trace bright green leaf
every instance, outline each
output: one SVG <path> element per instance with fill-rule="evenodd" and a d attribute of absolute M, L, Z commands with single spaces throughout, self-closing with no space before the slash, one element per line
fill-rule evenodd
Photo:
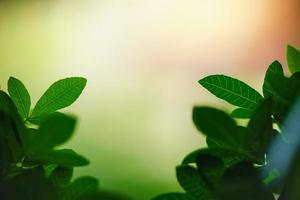
<path fill-rule="evenodd" d="M 300 51 L 294 47 L 290 45 L 288 45 L 287 48 L 287 57 L 286 57 L 289 69 L 291 73 L 296 73 L 294 72 L 300 71 Z"/>
<path fill-rule="evenodd" d="M 23 119 L 26 119 L 29 115 L 29 114 L 31 103 L 30 95 L 29 94 L 23 83 L 19 80 L 13 77 L 10 77 L 8 81 L 8 91 L 20 115 Z"/>
<path fill-rule="evenodd" d="M 181 186 L 183 187 L 185 191 L 196 199 L 204 199 L 208 200 L 213 199 L 213 195 L 211 190 L 210 190 L 209 186 L 206 182 L 200 175 L 197 170 L 193 167 L 188 165 L 181 165 L 176 168 L 176 171 L 177 179 Z"/>
<path fill-rule="evenodd" d="M 37 152 L 39 153 L 45 151 L 47 151 L 58 145 L 65 143 L 71 136 L 74 130 L 76 120 L 74 118 L 64 115 L 51 115 L 43 121 L 37 133 L 32 136 L 28 148 L 29 153 L 33 154 Z"/>
<path fill-rule="evenodd" d="M 50 113 L 55 112 L 55 111 L 66 107 L 72 104 L 80 95 L 85 87 L 86 83 L 86 79 L 79 77 L 71 77 L 73 78 L 68 78 L 60 80 L 51 85 L 38 101 L 34 108 L 34 109 L 32 113 L 31 118 L 33 118 Z"/>
<path fill-rule="evenodd" d="M 216 96 L 228 102 L 233 105 L 250 110 L 256 108 L 259 103 L 262 99 L 262 96 L 255 90 L 248 85 L 243 82 L 233 78 L 223 75 L 211 75 L 199 80 L 199 83 L 209 91 Z"/>

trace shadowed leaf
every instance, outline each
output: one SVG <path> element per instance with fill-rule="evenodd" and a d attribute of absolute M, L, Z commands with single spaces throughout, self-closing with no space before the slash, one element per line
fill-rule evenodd
<path fill-rule="evenodd" d="M 213 195 L 210 189 L 205 181 L 194 167 L 187 165 L 181 165 L 176 168 L 176 171 L 177 179 L 181 186 L 183 187 L 185 191 L 196 199 L 204 199 L 208 200 L 213 199 Z"/>
<path fill-rule="evenodd" d="M 89 162 L 89 161 L 82 156 L 78 154 L 72 150 L 68 149 L 62 149 L 64 150 L 59 150 L 44 152 L 38 152 L 30 156 L 30 158 L 36 162 L 38 162 L 44 164 L 55 164 L 59 166 L 66 167 L 84 166 L 90 163 Z"/>
<path fill-rule="evenodd" d="M 160 195 L 152 199 L 153 200 L 198 200 L 189 195 L 184 193 L 177 193 L 173 192 L 175 193 L 169 193 Z"/>
<path fill-rule="evenodd" d="M 62 115 L 51 115 L 41 123 L 41 125 L 37 132 L 31 137 L 30 144 L 28 147 L 29 149 L 28 150 L 30 154 L 33 154 L 37 152 L 39 153 L 45 151 L 47 151 L 58 145 L 62 144 L 68 140 L 71 136 L 74 130 L 75 124 L 75 119 L 71 117 L 64 115 L 60 114 Z"/>

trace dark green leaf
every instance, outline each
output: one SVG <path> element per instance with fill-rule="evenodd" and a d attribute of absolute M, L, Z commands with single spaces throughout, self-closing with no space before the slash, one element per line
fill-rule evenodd
<path fill-rule="evenodd" d="M 15 138 L 21 146 L 23 146 L 27 138 L 26 132 L 26 128 L 14 104 L 8 95 L 4 92 L 0 90 L 0 112 L 3 112 L 4 116 L 5 114 L 7 118 L 10 118 L 10 122 L 9 122 L 11 127 L 9 131 L 10 132 L 14 132 L 11 134 L 13 134 Z"/>
<path fill-rule="evenodd" d="M 186 192 L 192 196 L 197 199 L 204 199 L 208 200 L 213 199 L 213 195 L 211 190 L 210 190 L 209 186 L 194 167 L 187 165 L 181 165 L 176 168 L 176 171 L 177 179 L 181 186 L 183 187 Z"/>
<path fill-rule="evenodd" d="M 32 137 L 30 141 L 30 145 L 28 146 L 28 150 L 30 154 L 33 154 L 37 152 L 39 153 L 45 151 L 47 151 L 58 145 L 62 144 L 68 140 L 71 136 L 74 130 L 75 124 L 75 119 L 71 117 L 64 115 L 50 115 L 48 118 L 43 121 L 37 133 Z"/>
<path fill-rule="evenodd" d="M 209 185 L 213 188 L 216 188 L 220 183 L 222 177 L 226 169 L 226 167 L 221 158 L 219 158 L 215 156 L 202 154 L 203 155 L 198 155 L 197 160 L 197 168 L 199 172 L 206 182 Z"/>
<path fill-rule="evenodd" d="M 273 129 L 272 112 L 271 110 L 272 106 L 272 102 L 270 99 L 266 99 L 268 100 L 263 101 L 259 107 L 257 109 L 250 121 L 247 128 L 247 133 L 245 143 L 245 148 L 249 150 L 250 154 L 257 158 L 259 162 L 264 163 L 265 159 L 265 155 L 267 152 L 268 147 L 271 141 L 274 134 L 273 133 Z"/>
<path fill-rule="evenodd" d="M 290 45 L 288 45 L 287 50 L 287 61 L 289 69 L 291 73 L 296 73 L 294 72 L 300 71 L 300 51 L 294 47 Z"/>
<path fill-rule="evenodd" d="M 220 147 L 232 148 L 237 149 L 241 148 L 243 143 L 243 135 L 239 133 L 239 131 L 236 122 L 227 114 L 222 111 L 213 108 L 207 107 L 195 107 L 193 110 L 193 121 L 196 126 L 202 133 L 211 138 L 214 142 L 218 143 Z"/>
<path fill-rule="evenodd" d="M 8 81 L 8 91 L 19 113 L 22 118 L 25 119 L 29 116 L 29 114 L 31 103 L 30 96 L 28 92 L 23 83 L 19 80 L 13 77 L 10 77 Z"/>
<path fill-rule="evenodd" d="M 55 112 L 55 111 L 66 107 L 72 104 L 80 95 L 86 84 L 86 79 L 79 77 L 71 77 L 73 78 L 68 78 L 60 80 L 51 85 L 48 89 L 42 96 L 37 103 L 32 113 L 31 118 L 33 118 L 50 113 Z"/>
<path fill-rule="evenodd" d="M 45 175 L 46 177 L 50 177 L 53 172 L 58 166 L 57 164 L 46 164 L 48 165 L 44 165 L 43 168 L 45 172 Z"/>
<path fill-rule="evenodd" d="M 50 180 L 45 177 L 42 169 L 38 168 L 33 168 L 35 169 L 28 170 L 22 174 L 16 176 L 12 179 L 0 182 L 0 198 L 4 200 L 54 200 L 58 199 L 58 193 L 55 187 Z"/>
<path fill-rule="evenodd" d="M 222 182 L 219 186 L 217 190 L 216 189 L 217 200 L 275 200 L 271 192 L 266 189 L 260 178 L 258 171 L 249 163 L 240 163 L 231 168 L 225 172 Z"/>
<path fill-rule="evenodd" d="M 256 107 L 262 99 L 262 96 L 255 90 L 248 85 L 243 82 L 233 78 L 223 75 L 212 75 L 199 80 L 199 83 L 213 94 L 219 98 L 220 98 L 228 102 L 233 105 L 250 110 L 256 108 Z"/>
<path fill-rule="evenodd" d="M 234 110 L 233 110 L 231 114 L 231 117 L 236 118 L 243 119 L 247 119 L 251 117 L 252 115 L 253 110 L 246 109 L 242 108 L 238 108 Z"/>
<path fill-rule="evenodd" d="M 63 167 L 67 167 L 84 166 L 90 163 L 89 162 L 89 161 L 82 156 L 78 154 L 72 150 L 68 149 L 64 149 L 62 150 L 58 150 L 43 152 L 45 151 L 39 152 L 38 152 L 30 156 L 31 159 L 36 162 L 44 164 L 55 164 Z"/>
<path fill-rule="evenodd" d="M 299 160 L 300 153 L 298 152 L 297 152 L 292 161 L 292 163 L 290 167 L 287 168 L 289 168 L 289 172 L 286 178 L 285 186 L 284 186 L 283 190 L 279 199 L 282 200 L 296 200 L 300 199 L 300 193 L 299 189 L 300 181 L 299 176 L 300 178 L 300 158 Z"/>
<path fill-rule="evenodd" d="M 98 191 L 98 180 L 92 177 L 87 176 L 83 176 L 85 177 L 82 177 L 75 179 L 67 189 L 66 192 L 63 197 L 63 200 L 77 200 L 81 199 L 82 196 L 90 194 Z"/>
<path fill-rule="evenodd" d="M 229 167 L 241 161 L 246 160 L 247 160 L 246 156 L 239 153 L 233 150 L 225 149 L 217 147 L 212 147 L 214 148 L 205 148 L 197 150 L 194 151 L 189 154 L 183 159 L 182 164 L 186 165 L 187 164 L 196 163 L 199 156 L 204 155 L 216 157 L 222 160 L 227 167 Z"/>
<path fill-rule="evenodd" d="M 69 184 L 71 180 L 73 173 L 73 168 L 57 167 L 51 174 L 49 178 L 55 185 L 60 186 L 65 186 Z"/>
<path fill-rule="evenodd" d="M 100 190 L 100 191 L 81 196 L 80 200 L 131 200 L 131 198 L 125 195 L 118 193 L 114 191 L 102 190 Z"/>
<path fill-rule="evenodd" d="M 40 126 L 44 120 L 45 120 L 50 116 L 59 116 L 57 117 L 62 116 L 65 114 L 58 112 L 54 112 L 54 113 L 42 115 L 38 117 L 34 118 L 30 118 L 27 120 L 33 124 Z"/>
<path fill-rule="evenodd" d="M 265 97 L 273 96 L 274 93 L 271 85 L 273 83 L 269 81 L 273 79 L 274 74 L 280 77 L 284 77 L 284 72 L 282 66 L 278 61 L 274 61 L 269 67 L 266 73 L 264 80 L 263 89 L 263 93 Z"/>
<path fill-rule="evenodd" d="M 187 194 L 183 193 L 166 193 L 168 194 L 163 194 L 156 197 L 151 200 L 198 200 L 194 198 Z"/>

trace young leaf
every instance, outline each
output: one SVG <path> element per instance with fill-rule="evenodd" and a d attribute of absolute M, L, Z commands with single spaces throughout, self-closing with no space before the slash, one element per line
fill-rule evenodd
<path fill-rule="evenodd" d="M 173 192 L 175 193 L 169 193 L 160 195 L 152 199 L 153 200 L 198 200 L 189 195 L 184 193 L 177 193 Z"/>
<path fill-rule="evenodd" d="M 72 150 L 68 149 L 63 149 L 61 150 L 49 151 L 45 152 L 41 151 L 42 152 L 36 152 L 35 154 L 31 155 L 30 154 L 30 159 L 31 159 L 36 162 L 44 164 L 55 164 L 59 166 L 65 167 L 69 167 L 84 166 L 90 163 L 89 162 L 89 161 L 82 156 L 78 154 Z"/>
<path fill-rule="evenodd" d="M 228 102 L 233 105 L 243 108 L 253 110 L 251 109 L 257 108 L 256 107 L 262 99 L 262 96 L 255 90 L 248 85 L 243 82 L 233 78 L 223 75 L 211 75 L 199 80 L 199 83 L 205 88 L 213 94 L 219 98 L 220 98 Z"/>
<path fill-rule="evenodd" d="M 176 171 L 177 179 L 180 184 L 184 189 L 185 191 L 196 199 L 204 199 L 209 200 L 213 199 L 213 195 L 208 185 L 195 168 L 191 166 L 187 165 L 181 165 L 176 168 Z"/>
<path fill-rule="evenodd" d="M 288 45 L 287 50 L 287 61 L 289 69 L 291 73 L 296 73 L 294 72 L 300 71 L 300 51 L 294 47 L 290 45 Z"/>
<path fill-rule="evenodd" d="M 269 97 L 273 95 L 274 93 L 272 89 L 271 83 L 272 84 L 271 80 L 273 79 L 274 74 L 280 77 L 284 77 L 284 72 L 282 66 L 278 61 L 274 61 L 269 67 L 265 75 L 263 87 L 263 91 L 264 97 Z"/>
<path fill-rule="evenodd" d="M 30 96 L 28 92 L 23 83 L 19 80 L 13 77 L 10 77 L 8 81 L 8 91 L 20 115 L 23 119 L 25 119 L 29 116 L 29 112 L 31 103 Z"/>
<path fill-rule="evenodd" d="M 253 110 L 246 109 L 242 108 L 238 108 L 234 110 L 233 110 L 231 114 L 231 117 L 236 118 L 243 119 L 247 119 L 251 117 Z"/>
<path fill-rule="evenodd" d="M 66 107 L 72 104 L 80 95 L 85 87 L 86 83 L 86 79 L 79 77 L 71 77 L 73 78 L 68 78 L 60 80 L 51 85 L 38 101 L 34 108 L 32 113 L 31 118 L 33 118 L 50 113 L 55 112 L 55 111 Z"/>
<path fill-rule="evenodd" d="M 73 118 L 65 115 L 59 114 L 61 115 L 51 115 L 46 119 L 43 121 L 37 133 L 31 136 L 30 144 L 27 146 L 29 154 L 33 154 L 51 150 L 52 148 L 65 142 L 70 138 L 74 130 L 76 120 Z"/>
<path fill-rule="evenodd" d="M 69 186 L 66 191 L 66 192 L 63 197 L 63 200 L 80 200 L 81 198 L 81 196 L 96 192 L 97 192 L 99 183 L 98 184 L 98 180 L 92 177 L 86 176 L 82 177 L 80 177 L 74 180 Z"/>
<path fill-rule="evenodd" d="M 193 119 L 194 123 L 198 129 L 204 134 L 212 139 L 225 148 L 232 148 L 237 149 L 242 147 L 243 141 L 243 135 L 239 133 L 238 127 L 236 123 L 232 118 L 222 111 L 213 108 L 207 107 L 195 107 L 193 110 Z"/>

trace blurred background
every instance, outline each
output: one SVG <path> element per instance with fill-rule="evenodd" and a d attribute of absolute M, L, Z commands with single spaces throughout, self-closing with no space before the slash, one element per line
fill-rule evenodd
<path fill-rule="evenodd" d="M 175 177 L 175 167 L 187 153 L 205 145 L 203 138 L 193 126 L 191 118 L 192 106 L 198 104 L 207 104 L 230 110 L 229 105 L 215 98 L 197 84 L 198 79 L 210 74 L 221 73 L 236 77 L 245 81 L 259 90 L 267 67 L 273 60 L 278 59 L 286 66 L 285 57 L 285 48 L 288 43 L 300 48 L 300 0 L 120 0 L 94 0 L 78 1 L 74 0 L 32 1 L 2 1 L 0 3 L 0 84 L 2 89 L 6 89 L 6 83 L 10 75 L 23 80 L 32 95 L 34 104 L 50 84 L 59 79 L 71 76 L 85 76 L 89 81 L 87 87 L 79 100 L 66 110 L 78 116 L 79 120 L 77 132 L 72 141 L 64 146 L 73 148 L 90 159 L 91 165 L 77 170 L 75 175 L 92 175 L 99 178 L 102 187 L 124 192 L 138 200 L 146 200 L 160 193 L 180 190 Z"/>

